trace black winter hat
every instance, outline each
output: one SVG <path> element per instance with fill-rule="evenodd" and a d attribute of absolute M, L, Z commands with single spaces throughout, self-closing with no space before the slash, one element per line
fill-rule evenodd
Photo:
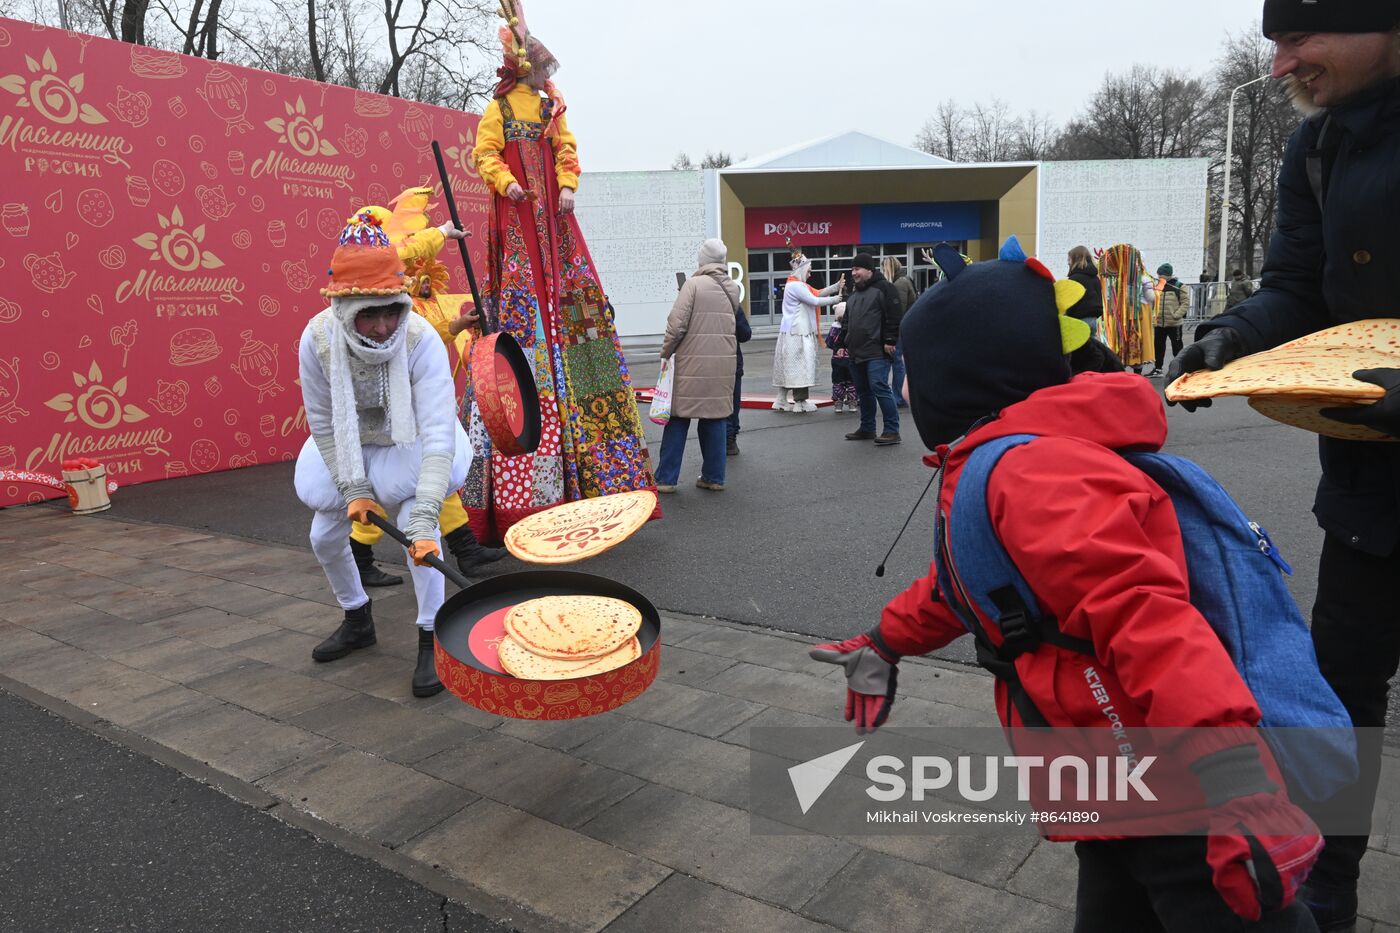
<path fill-rule="evenodd" d="M 1065 326 L 1057 304 L 1057 283 L 1038 261 L 1026 258 L 1014 236 L 1002 248 L 999 259 L 966 265 L 952 246 L 940 243 L 933 253 L 946 278 L 926 291 L 902 318 L 901 335 L 911 412 L 923 442 L 930 450 L 959 438 L 979 419 L 1022 400 L 1039 389 L 1067 382 L 1073 371 L 1064 349 L 1066 328 L 1082 328 L 1081 344 L 1089 329 L 1077 320 Z M 1072 290 L 1065 299 L 1083 297 L 1082 285 L 1064 282 Z M 1100 368 L 1098 358 L 1089 368 Z"/>
<path fill-rule="evenodd" d="M 877 268 L 875 258 L 869 253 L 862 252 L 856 254 L 852 262 L 852 268 L 863 268 L 874 272 Z"/>
<path fill-rule="evenodd" d="M 1400 0 L 1265 0 L 1262 21 L 1262 32 L 1267 38 L 1283 33 L 1361 33 L 1390 31 L 1400 24 Z"/>

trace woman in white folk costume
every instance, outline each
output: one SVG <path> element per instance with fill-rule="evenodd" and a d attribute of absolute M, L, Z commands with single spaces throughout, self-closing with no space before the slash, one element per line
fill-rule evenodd
<path fill-rule="evenodd" d="M 445 495 L 461 486 L 471 463 L 471 447 L 454 414 L 452 377 L 444 344 L 427 321 L 412 312 L 402 261 L 372 211 L 360 211 L 343 231 L 331 262 L 329 286 L 321 290 L 331 305 L 310 320 L 299 342 L 300 376 L 310 437 L 299 455 L 294 482 L 299 499 L 314 511 L 310 541 L 345 617 L 335 632 L 312 651 L 314 661 L 332 661 L 377 642 L 370 605 L 349 547 L 351 521 L 367 522 L 368 513 L 383 509 L 412 541 L 410 569 L 418 604 L 419 650 L 411 687 L 415 696 L 427 697 L 442 691 L 433 660 L 433 620 L 445 597 L 441 573 L 422 562 L 426 554 L 441 555 L 438 518 Z"/>
<path fill-rule="evenodd" d="M 796 412 L 813 412 L 817 406 L 808 399 L 809 388 L 817 383 L 818 330 L 816 317 L 820 308 L 835 305 L 839 300 L 840 282 L 819 291 L 807 284 L 812 262 L 798 250 L 794 250 L 790 264 L 792 272 L 785 286 L 782 305 L 782 321 L 774 353 L 773 384 L 779 390 L 772 406 L 774 410 Z"/>

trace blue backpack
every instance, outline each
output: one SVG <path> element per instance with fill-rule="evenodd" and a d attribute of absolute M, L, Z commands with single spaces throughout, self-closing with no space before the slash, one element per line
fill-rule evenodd
<path fill-rule="evenodd" d="M 1262 528 L 1249 520 L 1221 486 L 1201 467 L 1183 458 L 1159 453 L 1122 453 L 1125 460 L 1148 475 L 1170 496 L 1182 533 L 1192 604 L 1212 626 L 1259 705 L 1266 737 L 1281 769 L 1308 798 L 1321 801 L 1357 779 L 1355 738 L 1349 715 L 1319 671 L 1306 624 L 1279 572 L 1292 573 Z M 1046 642 L 1093 657 L 1093 643 L 1061 633 L 1055 620 L 1041 611 L 1035 596 L 996 536 L 986 505 L 987 479 L 1005 451 L 1038 439 L 1035 435 L 1017 433 L 979 445 L 963 467 L 946 523 L 940 513 L 936 526 L 935 563 L 940 591 L 976 640 L 978 662 L 1007 684 L 1010 698 L 1027 727 L 1048 725 L 1018 680 L 1014 659 Z M 1003 644 L 994 646 L 970 605 L 998 622 Z M 949 555 L 958 573 L 949 573 Z"/>

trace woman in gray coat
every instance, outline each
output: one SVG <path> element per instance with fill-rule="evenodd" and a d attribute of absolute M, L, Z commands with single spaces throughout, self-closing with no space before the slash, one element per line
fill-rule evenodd
<path fill-rule="evenodd" d="M 656 479 L 659 492 L 675 492 L 691 419 L 698 419 L 698 432 L 703 462 L 698 488 L 716 491 L 724 489 L 726 448 L 726 422 L 732 411 L 737 348 L 735 314 L 740 298 L 737 284 L 729 277 L 725 244 L 719 239 L 708 239 L 699 247 L 698 268 L 682 287 L 669 315 L 660 358 L 673 361 L 674 381 L 671 416 L 664 429 Z"/>

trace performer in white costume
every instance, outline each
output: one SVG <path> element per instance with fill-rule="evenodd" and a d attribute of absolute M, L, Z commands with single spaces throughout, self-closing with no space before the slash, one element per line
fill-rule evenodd
<path fill-rule="evenodd" d="M 790 264 L 792 272 L 785 286 L 782 307 L 783 316 L 774 353 L 773 384 L 779 391 L 772 406 L 774 410 L 796 412 L 816 412 L 816 405 L 808 399 L 809 388 L 817 382 L 817 358 L 818 354 L 817 317 L 820 308 L 837 304 L 841 281 L 819 292 L 807 284 L 812 262 L 798 250 L 794 250 Z"/>
<path fill-rule="evenodd" d="M 443 499 L 463 485 L 471 460 L 471 446 L 455 415 L 453 383 L 445 347 L 427 320 L 413 313 L 402 262 L 373 213 L 362 210 L 345 227 L 331 263 L 331 285 L 321 291 L 332 303 L 308 322 L 299 343 L 300 376 L 310 436 L 298 458 L 294 482 L 299 499 L 314 511 L 310 540 L 345 617 L 338 630 L 313 650 L 315 661 L 331 661 L 377 642 L 370 605 L 348 543 L 351 521 L 365 522 L 369 512 L 384 510 L 413 543 L 407 552 L 418 605 L 419 653 L 411 685 L 415 696 L 429 697 L 441 691 L 433 657 L 433 621 L 445 598 L 441 573 L 422 562 L 426 554 L 441 555 L 438 520 Z"/>

